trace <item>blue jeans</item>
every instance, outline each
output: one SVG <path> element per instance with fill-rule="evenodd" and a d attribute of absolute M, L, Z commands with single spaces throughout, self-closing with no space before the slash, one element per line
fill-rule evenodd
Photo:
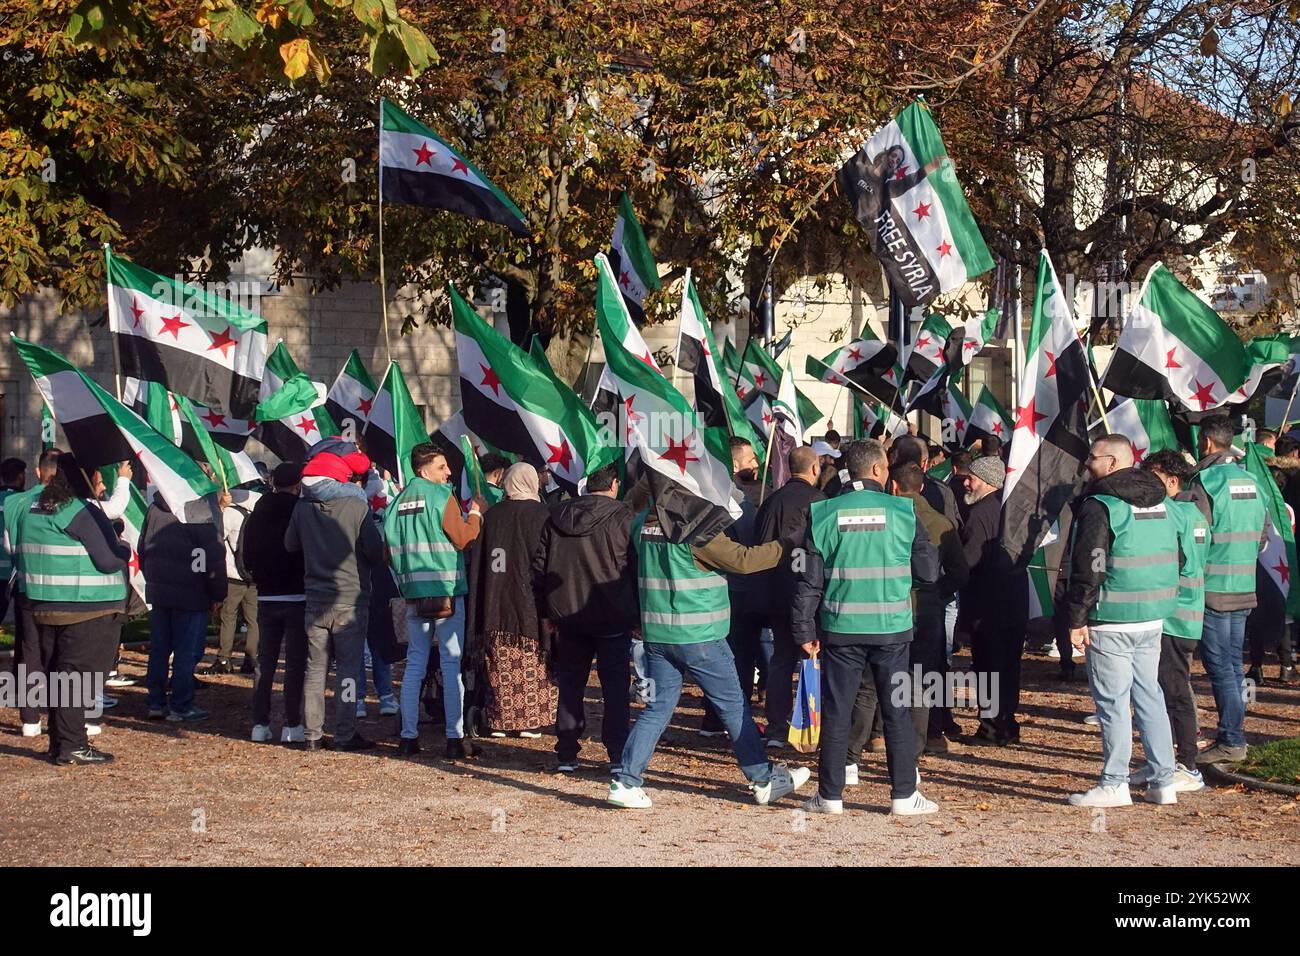
<path fill-rule="evenodd" d="M 1249 615 L 1249 610 L 1222 612 L 1205 608 L 1203 632 L 1200 644 L 1201 661 L 1210 679 L 1219 719 L 1216 741 L 1226 746 L 1245 746 L 1244 730 L 1245 706 L 1242 663 L 1246 620 Z"/>
<path fill-rule="evenodd" d="M 1174 764 L 1172 733 L 1158 676 L 1162 628 L 1158 625 L 1152 628 L 1117 631 L 1092 631 L 1086 657 L 1090 687 L 1096 704 L 1102 736 L 1103 757 L 1102 786 L 1127 784 L 1132 753 L 1132 721 L 1135 716 L 1152 777 L 1152 786 L 1166 786 L 1173 782 Z"/>
<path fill-rule="evenodd" d="M 951 666 L 955 631 L 958 614 L 959 602 L 959 597 L 955 595 L 944 607 L 945 654 L 948 665 Z"/>
<path fill-rule="evenodd" d="M 622 754 L 622 771 L 614 778 L 625 787 L 641 787 L 643 775 L 660 737 L 668 725 L 680 696 L 684 677 L 688 676 L 699 685 L 707 701 L 712 704 L 728 733 L 739 764 L 746 778 L 755 784 L 765 784 L 771 779 L 772 765 L 766 758 L 763 742 L 752 719 L 748 700 L 743 695 L 736 672 L 733 653 L 724 638 L 689 644 L 671 644 L 643 641 L 645 675 L 651 683 L 649 702 L 632 728 Z"/>
<path fill-rule="evenodd" d="M 386 703 L 393 698 L 392 675 L 392 665 L 381 658 L 378 654 L 373 654 L 368 639 L 363 646 L 363 653 L 357 688 L 357 704 L 364 703 L 367 685 L 366 672 L 368 668 L 371 672 L 376 694 L 382 703 Z"/>
<path fill-rule="evenodd" d="M 150 644 L 146 678 L 148 707 L 153 708 L 166 708 L 168 700 L 168 669 L 171 664 L 171 710 L 183 714 L 193 706 L 195 691 L 194 670 L 203 653 L 208 613 L 204 611 L 191 611 L 153 606 L 150 617 Z"/>
<path fill-rule="evenodd" d="M 408 650 L 400 697 L 401 737 L 405 739 L 418 739 L 420 689 L 427 672 L 434 635 L 438 642 L 445 719 L 446 723 L 445 734 L 448 739 L 464 738 L 463 703 L 464 688 L 460 668 L 465 620 L 464 597 L 455 597 L 453 616 L 435 621 L 408 616 Z"/>

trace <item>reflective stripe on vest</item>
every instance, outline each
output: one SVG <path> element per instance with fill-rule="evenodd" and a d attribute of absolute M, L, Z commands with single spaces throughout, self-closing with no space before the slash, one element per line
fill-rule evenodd
<path fill-rule="evenodd" d="M 825 583 L 818 621 L 823 631 L 844 634 L 890 634 L 905 631 L 913 626 L 911 595 L 911 552 L 916 526 L 915 512 L 911 500 L 861 488 L 811 505 L 810 531 L 813 542 L 825 565 Z"/>
<path fill-rule="evenodd" d="M 1164 620 L 1164 633 L 1181 638 L 1199 640 L 1202 635 L 1204 608 L 1205 563 L 1209 548 L 1209 529 L 1203 515 L 1193 502 L 1170 500 L 1166 503 L 1176 531 L 1182 562 L 1179 569 L 1177 607 L 1173 615 Z"/>
<path fill-rule="evenodd" d="M 26 593 L 32 601 L 58 603 L 107 603 L 124 601 L 126 597 L 126 577 L 123 571 L 106 573 L 98 570 L 84 547 L 67 533 L 67 527 L 86 507 L 84 502 L 74 498 L 52 513 L 37 509 L 36 501 L 17 527 L 19 539 L 16 546 L 24 567 Z"/>
<path fill-rule="evenodd" d="M 1265 519 L 1265 504 L 1253 477 L 1236 463 L 1225 462 L 1205 468 L 1196 477 L 1211 501 L 1210 539 L 1205 571 L 1205 591 L 1217 594 L 1235 594 L 1254 593 L 1256 586 L 1256 562 Z"/>
<path fill-rule="evenodd" d="M 452 496 L 451 485 L 431 482 L 422 478 L 414 478 L 388 508 L 384 518 L 384 532 L 393 571 L 401 596 L 407 599 L 461 596 L 468 593 L 463 553 L 451 543 L 442 527 L 443 516 Z"/>
<path fill-rule="evenodd" d="M 695 561 L 691 544 L 669 542 L 657 524 L 647 524 L 648 513 L 642 513 L 631 526 L 631 538 L 637 556 L 638 584 L 643 639 L 653 643 L 682 644 L 698 643 L 725 638 L 730 624 L 730 602 L 726 579 L 715 571 L 701 569 Z"/>
<path fill-rule="evenodd" d="M 1134 623 L 1164 619 L 1173 615 L 1177 607 L 1178 549 L 1175 524 L 1164 502 L 1148 508 L 1135 507 L 1115 496 L 1100 494 L 1091 497 L 1105 506 L 1113 539 L 1106 563 L 1106 576 L 1088 620 L 1095 623 Z"/>

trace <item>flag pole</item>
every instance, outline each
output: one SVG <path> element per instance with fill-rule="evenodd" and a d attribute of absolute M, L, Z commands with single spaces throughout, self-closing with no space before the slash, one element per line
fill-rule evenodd
<path fill-rule="evenodd" d="M 1300 387 L 1300 375 L 1297 375 L 1296 383 L 1293 388 L 1287 404 L 1279 427 L 1281 428 L 1283 434 L 1285 434 L 1289 414 L 1297 394 L 1297 388 Z"/>
<path fill-rule="evenodd" d="M 765 452 L 763 469 L 760 484 L 760 494 L 759 505 L 762 505 L 765 495 L 766 485 L 772 448 L 775 442 L 775 434 L 779 424 L 773 415 L 773 427 L 769 432 L 767 438 L 767 446 Z"/>
<path fill-rule="evenodd" d="M 121 370 L 119 345 L 116 333 L 110 319 L 109 328 L 114 368 L 115 397 L 120 402 L 122 398 Z M 105 256 L 106 278 L 106 287 L 111 284 L 109 273 L 109 261 L 111 253 L 109 243 L 105 241 L 103 245 Z M 112 305 L 111 295 L 107 297 L 109 311 L 111 316 Z"/>
<path fill-rule="evenodd" d="M 379 127 L 378 129 L 381 146 L 378 170 L 378 257 L 379 279 L 381 295 L 382 320 L 387 358 L 391 364 L 392 360 L 387 308 L 385 268 L 383 240 L 383 168 L 382 145 L 383 117 L 383 107 L 385 100 L 381 96 L 380 101 Z"/>

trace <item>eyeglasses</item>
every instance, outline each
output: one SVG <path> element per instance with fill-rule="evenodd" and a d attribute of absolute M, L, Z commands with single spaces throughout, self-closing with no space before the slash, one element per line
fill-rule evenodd
<path fill-rule="evenodd" d="M 1113 455 L 1092 455 L 1090 454 L 1087 460 L 1088 463 L 1108 458 L 1113 460 L 1117 457 Z"/>

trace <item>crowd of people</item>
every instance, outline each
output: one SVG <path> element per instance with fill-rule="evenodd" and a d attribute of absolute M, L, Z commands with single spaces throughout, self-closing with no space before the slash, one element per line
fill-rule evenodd
<path fill-rule="evenodd" d="M 755 801 L 765 806 L 805 786 L 813 769 L 785 762 L 799 661 L 818 658 L 821 699 L 817 787 L 802 806 L 811 813 L 841 814 L 864 749 L 885 753 L 894 815 L 933 814 L 917 766 L 922 755 L 1018 744 L 1021 664 L 1030 632 L 1028 575 L 1001 546 L 1001 493 L 1007 469 L 997 440 L 951 455 L 913 434 L 845 442 L 832 432 L 788 453 L 789 482 L 765 493 L 759 459 L 747 441 L 732 439 L 737 520 L 699 517 L 675 498 L 682 490 L 637 480 L 625 489 L 617 464 L 590 473 L 580 496 L 555 496 L 545 470 L 488 453 L 479 462 L 484 484 L 462 501 L 445 452 L 428 442 L 410 452 L 411 480 L 393 496 L 372 493 L 378 477 L 365 452 L 337 438 L 318 444 L 304 463 L 281 462 L 259 487 L 222 491 L 217 521 L 174 516 L 160 496 L 151 501 L 135 552 L 121 537 L 127 464 L 108 493 L 101 470 L 85 471 L 68 452 L 43 451 L 29 488 L 25 462 L 0 462 L 4 541 L 16 630 L 15 661 L 31 674 L 107 675 L 110 689 L 131 683 L 116 671 L 123 621 L 148 609 L 148 717 L 187 724 L 210 717 L 196 702 L 210 621 L 220 623 L 210 673 L 251 675 L 250 737 L 271 743 L 279 686 L 280 742 L 308 750 L 364 751 L 378 746 L 358 729 L 372 680 L 381 715 L 393 717 L 399 755 L 422 754 L 422 724 L 441 723 L 447 760 L 475 758 L 475 736 L 554 736 L 558 771 L 582 767 L 589 676 L 594 662 L 602 698 L 600 752 L 584 756 L 608 767 L 611 806 L 648 809 L 645 776 L 687 681 L 698 685 L 705 702 L 700 734 L 727 736 Z M 1248 637 L 1255 680 L 1270 644 L 1277 643 L 1282 681 L 1293 677 L 1286 612 L 1256 584 L 1266 520 L 1263 490 L 1239 463 L 1230 422 L 1210 417 L 1199 426 L 1199 460 L 1166 449 L 1137 462 L 1129 439 L 1115 434 L 1094 441 L 1078 493 L 1063 517 L 1049 645 L 1067 681 L 1083 660 L 1101 734 L 1103 764 L 1098 783 L 1068 798 L 1074 806 L 1111 807 L 1131 804 L 1130 785 L 1145 785 L 1146 800 L 1162 805 L 1205 786 L 1198 766 L 1242 760 L 1246 753 L 1243 658 Z M 89 739 L 101 730 L 82 701 L 50 700 L 49 758 L 62 765 L 92 765 L 114 759 Z M 934 676 L 942 688 L 959 646 L 969 645 L 979 722 L 968 732 L 954 720 L 952 695 L 918 699 L 912 674 Z M 1261 432 L 1288 502 L 1300 488 L 1300 444 Z M 1189 677 L 1198 649 L 1219 717 L 1214 733 L 1201 733 Z M 128 566 L 137 561 L 146 584 L 142 603 L 129 586 Z M 42 734 L 41 711 L 21 712 L 22 734 Z M 1132 770 L 1132 720 L 1141 734 L 1143 762 Z M 241 617 L 246 656 L 234 664 Z M 100 689 L 95 705 L 117 703 Z"/>

